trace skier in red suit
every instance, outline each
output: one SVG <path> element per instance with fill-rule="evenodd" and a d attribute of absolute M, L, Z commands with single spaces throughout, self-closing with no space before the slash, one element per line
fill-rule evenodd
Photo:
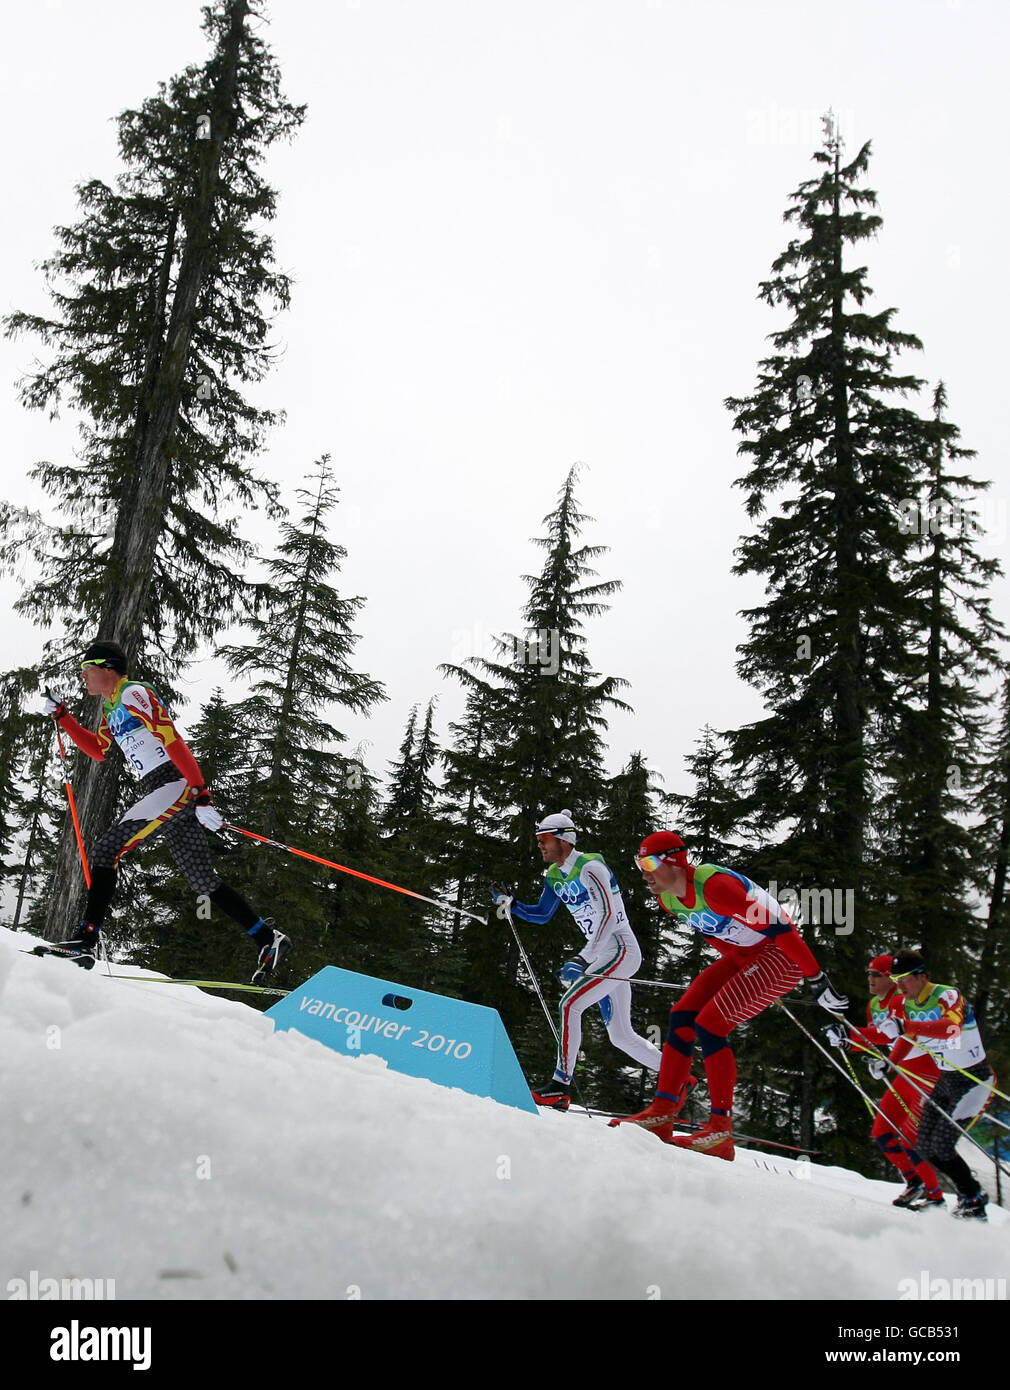
<path fill-rule="evenodd" d="M 901 1064 L 908 1076 L 896 1072 L 882 1099 L 871 1130 L 871 1136 L 905 1180 L 906 1187 L 893 1201 L 894 1206 L 916 1209 L 944 1205 L 939 1176 L 935 1170 L 916 1150 L 916 1140 L 926 1098 L 939 1078 L 939 1068 L 931 1057 L 920 1049 L 917 1056 L 905 1057 Z M 890 976 L 895 961 L 891 954 L 881 954 L 870 960 L 868 972 L 867 1028 L 859 1029 L 843 1023 L 831 1025 L 826 1031 L 830 1041 L 842 1050 L 867 1051 L 866 1043 L 874 1050 L 892 1052 L 892 1030 L 881 1031 L 881 1025 L 894 1018 L 903 996 Z M 868 1065 L 872 1076 L 881 1081 L 886 1078 L 888 1062 L 875 1055 Z"/>
<path fill-rule="evenodd" d="M 645 1110 L 618 1123 L 634 1123 L 650 1129 L 664 1141 L 729 1160 L 733 1158 L 732 1108 L 737 1066 L 727 1038 L 733 1028 L 755 1016 L 806 979 L 823 1008 L 843 1014 L 849 1001 L 834 989 L 781 905 L 764 889 L 736 871 L 708 864 L 691 867 L 683 840 L 675 832 L 663 831 L 648 835 L 635 858 L 649 888 L 666 911 L 708 938 L 720 957 L 694 980 L 671 1010 L 668 1039 L 664 1046 L 655 1099 Z M 692 1081 L 690 1070 L 696 1044 L 701 1044 L 712 1112 L 708 1123 L 696 1133 L 673 1138 L 672 1121 L 682 1108 Z"/>

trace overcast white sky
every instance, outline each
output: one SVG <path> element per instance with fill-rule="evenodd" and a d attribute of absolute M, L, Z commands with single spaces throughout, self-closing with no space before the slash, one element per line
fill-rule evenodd
<path fill-rule="evenodd" d="M 301 136 L 273 153 L 269 174 L 279 191 L 278 264 L 295 278 L 292 307 L 275 325 L 283 360 L 257 392 L 289 415 L 258 464 L 292 493 L 319 454 L 330 451 L 343 496 L 333 533 L 349 550 L 340 588 L 367 596 L 357 662 L 385 684 L 391 699 L 369 720 L 343 721 L 352 744 L 367 737 L 375 770 L 394 755 L 411 704 L 440 694 L 440 735 L 463 701 L 435 667 L 488 649 L 490 633 L 516 629 L 526 589 L 519 577 L 542 563 L 530 544 L 574 460 L 586 463 L 579 498 L 595 520 L 584 539 L 612 547 L 600 574 L 625 581 L 608 614 L 589 629 L 594 667 L 629 679 L 634 714 L 611 721 L 611 771 L 640 747 L 671 790 L 688 790 L 682 761 L 705 722 L 728 728 L 759 714 L 758 698 L 734 673 L 741 610 L 761 599 L 759 587 L 731 576 L 732 552 L 747 524 L 733 479 L 742 471 L 724 397 L 749 392 L 776 318 L 755 296 L 789 233 L 781 221 L 791 191 L 813 172 L 822 112 L 833 105 L 852 153 L 869 137 L 884 228 L 865 252 L 877 307 L 898 306 L 897 327 L 920 335 L 926 351 L 900 359 L 905 369 L 948 384 L 950 415 L 979 454 L 974 471 L 993 480 L 989 552 L 1005 553 L 1008 493 L 1006 358 L 1006 60 L 1010 10 L 1002 0 L 846 0 L 845 5 L 666 0 L 282 0 L 274 0 L 266 33 L 292 100 L 309 104 Z M 0 62 L 5 206 L 1 310 L 47 307 L 35 264 L 54 249 L 53 226 L 76 219 L 74 184 L 118 173 L 113 116 L 153 95 L 158 81 L 206 56 L 197 0 L 7 0 Z M 40 505 L 24 476 L 35 459 L 68 457 L 76 444 L 72 418 L 53 423 L 20 407 L 14 385 L 37 345 L 0 342 L 4 496 Z M 0 580 L 0 617 L 11 663 L 35 659 L 40 638 L 8 613 L 18 585 Z M 204 699 L 221 668 L 210 660 L 192 668 L 192 700 Z M 1010 624 L 1010 584 L 996 590 L 996 612 Z M 272 528 L 252 517 L 246 531 L 269 546 Z"/>

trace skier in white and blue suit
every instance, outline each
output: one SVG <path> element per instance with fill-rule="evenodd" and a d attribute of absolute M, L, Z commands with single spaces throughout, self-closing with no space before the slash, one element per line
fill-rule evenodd
<path fill-rule="evenodd" d="M 507 902 L 516 917 L 535 924 L 546 924 L 563 902 L 587 940 L 584 948 L 558 972 L 566 991 L 560 1002 L 560 1049 L 553 1081 L 530 1092 L 537 1104 L 567 1110 L 570 1103 L 570 1087 L 581 1042 L 583 1012 L 592 1005 L 599 1005 L 611 1042 L 641 1065 L 657 1072 L 662 1058 L 659 1049 L 632 1029 L 630 978 L 640 969 L 643 955 L 629 924 L 617 881 L 600 854 L 575 851 L 576 831 L 569 810 L 545 818 L 536 829 L 537 842 L 547 867 L 543 893 L 537 905 L 519 904 L 503 893 L 495 894 L 495 903 Z"/>

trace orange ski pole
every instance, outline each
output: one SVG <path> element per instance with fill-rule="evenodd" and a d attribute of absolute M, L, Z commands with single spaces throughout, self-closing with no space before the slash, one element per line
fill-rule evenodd
<path fill-rule="evenodd" d="M 271 839 L 259 834 L 225 822 L 223 828 L 242 834 L 252 839 L 277 848 L 319 864 L 353 876 L 433 905 L 469 917 L 487 926 L 487 919 L 466 910 L 457 908 L 451 904 L 425 896 L 389 882 Z"/>
<path fill-rule="evenodd" d="M 58 724 L 55 726 L 60 754 L 64 764 L 64 784 L 81 859 L 84 878 L 87 888 L 91 888 L 91 877 L 79 821 L 73 790 L 69 779 L 66 775 L 66 766 L 67 755 Z"/>

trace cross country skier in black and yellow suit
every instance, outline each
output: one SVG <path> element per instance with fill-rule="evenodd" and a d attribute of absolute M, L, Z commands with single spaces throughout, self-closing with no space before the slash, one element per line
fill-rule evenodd
<path fill-rule="evenodd" d="M 246 930 L 260 950 L 254 980 L 272 973 L 292 948 L 290 939 L 259 916 L 239 893 L 221 880 L 211 865 L 205 830 L 218 830 L 223 822 L 196 761 L 156 692 L 149 686 L 128 679 L 125 652 L 115 642 L 94 642 L 81 658 L 82 676 L 88 694 L 102 696 L 102 715 L 97 732 L 86 729 L 69 713 L 65 704 L 48 694 L 45 708 L 84 754 L 102 762 L 115 741 L 139 784 L 140 797 L 117 822 L 101 835 L 90 854 L 91 880 L 84 917 L 69 941 L 61 943 L 86 961 L 94 959 L 102 926 L 115 892 L 120 861 L 127 852 L 158 837 L 163 838 L 193 891 L 207 896 Z"/>

